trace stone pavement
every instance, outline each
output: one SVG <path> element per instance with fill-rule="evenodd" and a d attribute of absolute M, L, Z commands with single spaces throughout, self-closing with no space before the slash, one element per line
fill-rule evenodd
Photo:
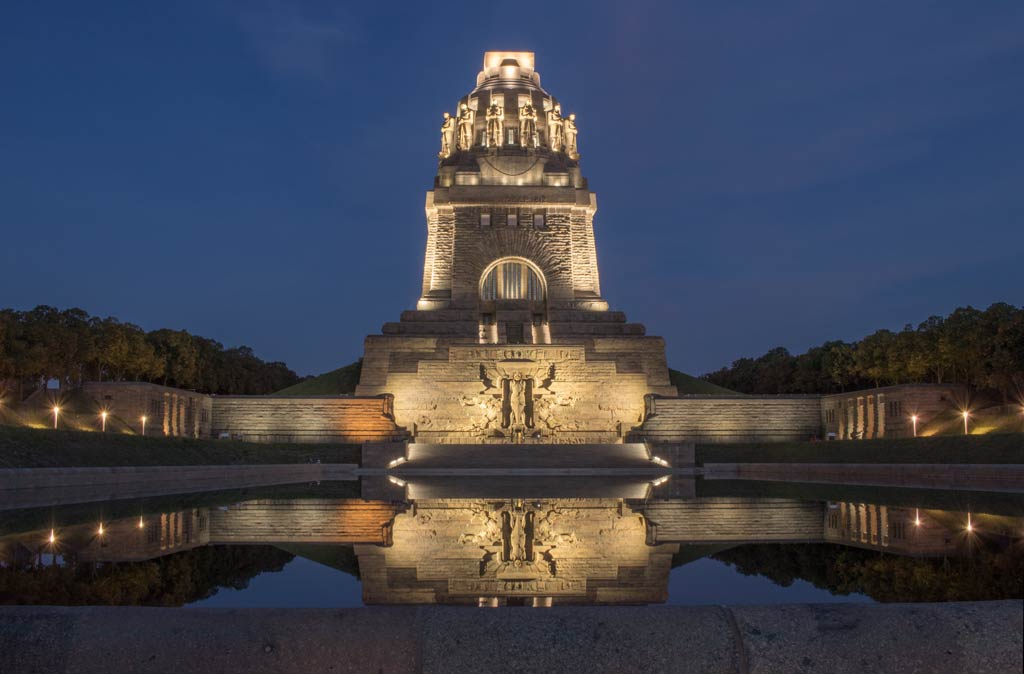
<path fill-rule="evenodd" d="M 1022 669 L 1022 601 L 865 605 L 852 604 L 713 607 L 584 607 L 531 610 L 523 608 L 482 609 L 447 607 L 381 607 L 334 610 L 276 609 L 215 609 L 0 607 L 0 670 L 6 674 L 66 672 L 260 673 L 265 672 L 405 673 L 564 672 L 643 674 L 702 672 L 730 674 L 814 672 L 847 673 L 1019 673 Z"/>

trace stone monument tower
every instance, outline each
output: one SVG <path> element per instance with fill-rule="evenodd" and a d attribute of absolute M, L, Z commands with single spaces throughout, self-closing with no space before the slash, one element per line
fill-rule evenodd
<path fill-rule="evenodd" d="M 580 170 L 576 116 L 564 113 L 559 101 L 541 87 L 533 52 L 487 52 L 474 89 L 442 118 L 438 172 L 426 199 L 427 240 L 421 297 L 416 308 L 367 338 L 358 395 L 393 394 L 395 420 L 412 432 L 418 442 L 478 443 L 483 442 L 616 443 L 643 420 L 646 394 L 672 395 L 662 338 L 646 336 L 642 325 L 629 323 L 601 297 L 593 221 L 597 202 Z"/>

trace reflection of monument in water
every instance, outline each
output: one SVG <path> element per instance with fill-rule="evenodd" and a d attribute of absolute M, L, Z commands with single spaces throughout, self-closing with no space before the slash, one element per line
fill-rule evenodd
<path fill-rule="evenodd" d="M 49 530 L 38 530 L 0 538 L 0 564 L 29 564 L 34 557 L 56 552 L 69 562 L 123 562 L 147 560 L 208 545 L 275 545 L 322 560 L 340 546 L 351 546 L 358 564 L 366 604 L 427 603 L 486 605 L 635 604 L 665 602 L 672 563 L 696 559 L 715 551 L 749 543 L 832 543 L 912 556 L 952 556 L 966 553 L 964 536 L 949 524 L 965 514 L 860 503 L 827 503 L 789 499 L 736 497 L 648 498 L 429 498 L 392 501 L 355 499 L 252 500 L 218 508 L 197 508 L 105 522 L 100 535 L 95 522 L 56 529 L 55 544 L 48 543 Z"/>
<path fill-rule="evenodd" d="M 645 394 L 673 395 L 661 337 L 646 337 L 642 325 L 627 323 L 623 313 L 610 311 L 601 296 L 593 223 L 597 200 L 580 171 L 575 114 L 564 115 L 558 101 L 541 87 L 531 52 L 486 52 L 476 88 L 459 101 L 455 115 L 444 113 L 438 171 L 426 200 L 427 238 L 422 291 L 416 310 L 403 313 L 400 322 L 385 324 L 383 334 L 367 337 L 358 395 L 393 394 L 395 420 L 423 442 L 500 442 L 514 439 L 544 442 L 617 442 L 643 419 Z"/>

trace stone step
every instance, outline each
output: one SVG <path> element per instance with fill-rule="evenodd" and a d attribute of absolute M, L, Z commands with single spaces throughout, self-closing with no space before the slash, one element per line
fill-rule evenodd
<path fill-rule="evenodd" d="M 400 469 L 427 468 L 636 468 L 648 467 L 652 463 L 646 447 L 643 443 L 609 444 L 441 444 L 413 443 L 408 446 L 408 460 Z"/>

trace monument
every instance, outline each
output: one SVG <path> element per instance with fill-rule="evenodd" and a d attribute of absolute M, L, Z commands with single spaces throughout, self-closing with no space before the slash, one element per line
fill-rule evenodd
<path fill-rule="evenodd" d="M 367 337 L 358 396 L 392 395 L 395 423 L 410 430 L 419 443 L 523 442 L 552 443 L 617 443 L 644 420 L 646 394 L 673 396 L 662 338 L 647 336 L 642 325 L 627 322 L 624 313 L 611 311 L 601 295 L 594 230 L 596 198 L 580 171 L 576 114 L 563 115 L 559 101 L 542 88 L 532 52 L 487 52 L 474 89 L 458 101 L 455 114 L 444 112 L 437 174 L 425 202 L 427 237 L 421 297 L 415 310 L 403 312 L 400 322 L 384 324 L 382 334 Z"/>

